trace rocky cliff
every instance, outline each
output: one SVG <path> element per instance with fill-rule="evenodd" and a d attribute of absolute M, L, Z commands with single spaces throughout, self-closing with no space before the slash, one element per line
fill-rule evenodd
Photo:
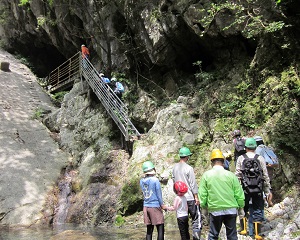
<path fill-rule="evenodd" d="M 87 85 L 82 86 L 79 81 L 65 98 L 60 109 L 44 120 L 51 131 L 59 133 L 61 148 L 70 152 L 73 157 L 72 166 L 65 173 L 72 177 L 71 204 L 65 220 L 78 223 L 88 222 L 94 225 L 114 222 L 116 214 L 129 219 L 141 210 L 141 197 L 137 183 L 141 176 L 140 169 L 142 162 L 148 159 L 153 160 L 163 184 L 165 200 L 170 202 L 173 197 L 171 189 L 170 170 L 178 158 L 177 151 L 183 145 L 188 146 L 194 154 L 190 162 L 194 167 L 199 181 L 203 171 L 209 167 L 208 155 L 212 148 L 218 147 L 225 151 L 232 150 L 231 131 L 237 128 L 246 136 L 262 135 L 266 142 L 274 146 L 281 160 L 281 167 L 277 172 L 273 188 L 279 202 L 287 195 L 286 189 L 291 189 L 298 184 L 299 179 L 297 158 L 300 147 L 298 139 L 300 114 L 299 109 L 300 84 L 299 75 L 299 4 L 296 0 L 278 1 L 265 0 L 217 1 L 204 0 L 199 1 L 50 1 L 1 1 L 2 24 L 0 30 L 2 46 L 12 52 L 17 52 L 31 59 L 37 74 L 43 76 L 51 69 L 78 51 L 81 44 L 85 43 L 90 49 L 93 64 L 108 76 L 116 76 L 128 85 L 124 100 L 129 107 L 133 121 L 144 135 L 141 140 L 135 142 L 131 156 L 120 149 L 117 129 Z M 98 203 L 98 197 L 106 200 Z"/>

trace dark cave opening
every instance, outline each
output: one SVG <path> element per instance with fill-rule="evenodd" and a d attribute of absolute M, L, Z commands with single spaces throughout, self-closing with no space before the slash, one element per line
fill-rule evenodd
<path fill-rule="evenodd" d="M 30 44 L 25 45 L 19 42 L 18 42 L 14 44 L 13 43 L 14 49 L 8 49 L 8 53 L 9 52 L 24 60 L 23 63 L 29 67 L 34 74 L 38 77 L 43 78 L 47 76 L 50 72 L 56 68 L 65 61 L 66 61 L 66 57 L 54 46 L 50 44 L 46 44 L 40 47 L 37 47 L 33 45 L 28 45 Z"/>

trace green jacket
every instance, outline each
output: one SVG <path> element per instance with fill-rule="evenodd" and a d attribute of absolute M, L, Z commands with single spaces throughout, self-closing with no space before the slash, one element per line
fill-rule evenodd
<path fill-rule="evenodd" d="M 200 206 L 203 208 L 208 208 L 209 212 L 224 210 L 232 208 L 240 208 L 244 207 L 245 202 L 245 198 L 243 190 L 241 185 L 237 177 L 231 172 L 226 170 L 221 166 L 214 166 L 212 169 L 205 172 L 202 177 L 200 183 L 198 194 L 200 201 Z"/>

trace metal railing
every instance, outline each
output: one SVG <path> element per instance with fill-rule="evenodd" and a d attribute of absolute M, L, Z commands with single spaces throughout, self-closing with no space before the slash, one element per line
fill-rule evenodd
<path fill-rule="evenodd" d="M 84 77 L 107 111 L 121 131 L 124 136 L 126 141 L 129 141 L 133 134 L 139 138 L 140 134 L 128 117 L 128 109 L 126 106 L 114 92 L 110 87 L 110 86 L 103 82 L 98 72 L 90 62 L 88 59 L 80 57 L 80 74 Z"/>
<path fill-rule="evenodd" d="M 73 56 L 50 73 L 48 77 L 48 89 L 49 93 L 52 93 L 57 91 L 61 91 L 73 85 L 75 79 L 79 76 L 80 63 L 81 59 L 81 53 L 79 52 Z"/>
<path fill-rule="evenodd" d="M 50 94 L 56 91 L 60 91 L 65 89 L 73 84 L 75 79 L 79 76 L 84 78 L 97 96 L 124 136 L 126 141 L 129 141 L 132 136 L 137 136 L 139 139 L 140 134 L 128 117 L 128 109 L 125 105 L 108 85 L 103 82 L 98 72 L 97 71 L 88 59 L 83 59 L 80 51 L 58 67 L 49 74 L 48 79 L 48 90 Z"/>

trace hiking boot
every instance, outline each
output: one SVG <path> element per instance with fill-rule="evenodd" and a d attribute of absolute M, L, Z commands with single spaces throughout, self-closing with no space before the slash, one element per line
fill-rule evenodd
<path fill-rule="evenodd" d="M 247 235 L 247 218 L 245 217 L 241 219 L 240 220 L 240 230 L 239 234 L 242 235 Z"/>
<path fill-rule="evenodd" d="M 255 232 L 255 240 L 262 240 L 264 239 L 262 235 L 261 236 L 261 231 L 262 223 L 260 222 L 254 222 Z"/>

